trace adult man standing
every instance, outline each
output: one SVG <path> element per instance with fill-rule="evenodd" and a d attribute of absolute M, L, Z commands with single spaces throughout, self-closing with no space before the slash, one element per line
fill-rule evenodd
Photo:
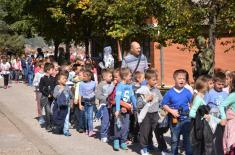
<path fill-rule="evenodd" d="M 134 41 L 133 43 L 132 41 L 130 48 L 130 52 L 126 55 L 128 56 L 125 56 L 122 62 L 122 68 L 124 67 L 128 67 L 131 71 L 133 73 L 137 72 L 135 71 L 145 72 L 146 69 L 148 69 L 148 64 L 146 56 L 144 56 L 141 52 L 140 44 L 139 43 Z"/>
<path fill-rule="evenodd" d="M 137 71 L 144 73 L 148 68 L 148 64 L 146 56 L 143 55 L 141 51 L 140 45 L 139 43 L 134 41 L 134 42 L 131 43 L 130 48 L 130 52 L 124 58 L 122 62 L 122 68 L 124 67 L 128 67 L 131 71 L 132 74 L 135 74 L 136 70 Z M 137 114 L 135 113 L 131 115 L 130 116 L 130 126 L 129 133 L 128 137 L 134 141 L 136 142 L 138 138 L 137 137 L 138 133 L 137 120 Z"/>

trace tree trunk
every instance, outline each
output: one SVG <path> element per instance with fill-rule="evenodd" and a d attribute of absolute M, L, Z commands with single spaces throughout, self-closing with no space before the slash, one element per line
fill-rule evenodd
<path fill-rule="evenodd" d="M 120 40 L 117 40 L 117 44 L 118 54 L 118 60 L 119 62 L 122 61 L 122 54 L 121 47 Z"/>
<path fill-rule="evenodd" d="M 208 47 L 211 52 L 212 52 L 212 56 L 213 62 L 212 66 L 209 72 L 209 73 L 213 75 L 214 74 L 215 62 L 215 54 L 216 38 L 216 29 L 217 15 L 218 11 L 217 13 L 217 6 L 214 2 L 214 4 L 212 4 L 211 11 L 209 14 L 209 34 Z"/>
<path fill-rule="evenodd" d="M 55 47 L 54 52 L 54 57 L 55 61 L 58 61 L 58 52 L 59 44 L 61 44 L 57 41 L 55 41 L 54 44 Z"/>
<path fill-rule="evenodd" d="M 91 59 L 92 56 L 92 52 L 91 54 L 92 48 L 92 41 L 93 40 L 89 39 L 88 44 L 88 54 Z"/>
<path fill-rule="evenodd" d="M 87 38 L 85 41 L 85 52 L 86 58 L 89 54 L 89 40 Z"/>
<path fill-rule="evenodd" d="M 65 45 L 66 49 L 65 48 L 66 52 L 66 56 L 65 54 L 66 62 L 70 62 L 70 46 L 71 48 L 70 43 L 66 43 Z"/>
<path fill-rule="evenodd" d="M 116 63 L 118 67 L 121 67 L 122 63 L 122 54 L 121 47 L 120 40 L 117 40 L 117 48 L 118 52 L 117 50 L 118 54 L 118 63 Z"/>

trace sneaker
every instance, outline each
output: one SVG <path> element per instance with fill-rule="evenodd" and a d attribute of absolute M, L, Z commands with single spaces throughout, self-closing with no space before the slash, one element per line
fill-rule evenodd
<path fill-rule="evenodd" d="M 108 142 L 108 138 L 106 137 L 102 138 L 101 137 L 101 141 L 104 143 L 107 143 Z"/>
<path fill-rule="evenodd" d="M 163 149 L 165 150 L 162 150 L 161 154 L 164 155 L 171 155 L 171 151 L 167 149 Z"/>
<path fill-rule="evenodd" d="M 87 129 L 85 133 L 87 136 L 89 133 Z"/>
<path fill-rule="evenodd" d="M 149 150 L 147 151 L 154 151 L 155 149 L 156 148 L 152 145 L 148 145 L 147 149 Z"/>
<path fill-rule="evenodd" d="M 64 132 L 64 136 L 68 137 L 72 135 L 71 134 L 70 132 L 66 132 L 65 134 Z"/>
<path fill-rule="evenodd" d="M 85 131 L 83 129 L 79 129 L 78 131 L 79 133 L 83 133 Z"/>
<path fill-rule="evenodd" d="M 122 143 L 121 145 L 121 149 L 126 150 L 127 150 L 127 144 L 126 143 Z"/>
<path fill-rule="evenodd" d="M 54 129 L 50 126 L 46 126 L 46 130 L 49 132 L 52 132 L 53 130 Z"/>
<path fill-rule="evenodd" d="M 93 137 L 96 133 L 92 131 L 90 131 L 88 136 L 91 137 Z"/>
<path fill-rule="evenodd" d="M 143 148 L 142 150 L 141 148 L 140 154 L 143 155 L 149 155 L 149 153 L 147 149 L 148 148 Z"/>
<path fill-rule="evenodd" d="M 45 122 L 44 118 L 43 117 L 42 115 L 39 119 L 39 121 L 38 121 L 40 125 L 44 124 Z"/>
<path fill-rule="evenodd" d="M 120 146 L 119 145 L 119 140 L 114 140 L 113 147 L 115 151 L 119 151 Z"/>

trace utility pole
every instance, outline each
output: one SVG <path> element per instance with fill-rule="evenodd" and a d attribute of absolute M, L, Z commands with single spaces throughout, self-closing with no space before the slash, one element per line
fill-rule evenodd
<path fill-rule="evenodd" d="M 161 77 L 160 84 L 161 82 L 161 87 L 164 87 L 164 60 L 163 47 L 164 46 L 160 45 L 160 67 Z"/>

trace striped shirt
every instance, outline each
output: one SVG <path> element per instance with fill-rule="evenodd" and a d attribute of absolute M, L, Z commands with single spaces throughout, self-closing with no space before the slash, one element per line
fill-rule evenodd
<path fill-rule="evenodd" d="M 138 64 L 139 57 L 137 57 L 129 53 L 128 53 L 126 57 L 125 56 L 122 62 L 122 68 L 124 67 L 128 67 L 131 71 L 133 73 L 135 69 L 137 64 Z M 138 67 L 136 71 L 145 72 L 146 69 L 148 69 L 148 64 L 146 56 L 145 57 L 142 53 L 141 58 L 141 59 Z"/>

